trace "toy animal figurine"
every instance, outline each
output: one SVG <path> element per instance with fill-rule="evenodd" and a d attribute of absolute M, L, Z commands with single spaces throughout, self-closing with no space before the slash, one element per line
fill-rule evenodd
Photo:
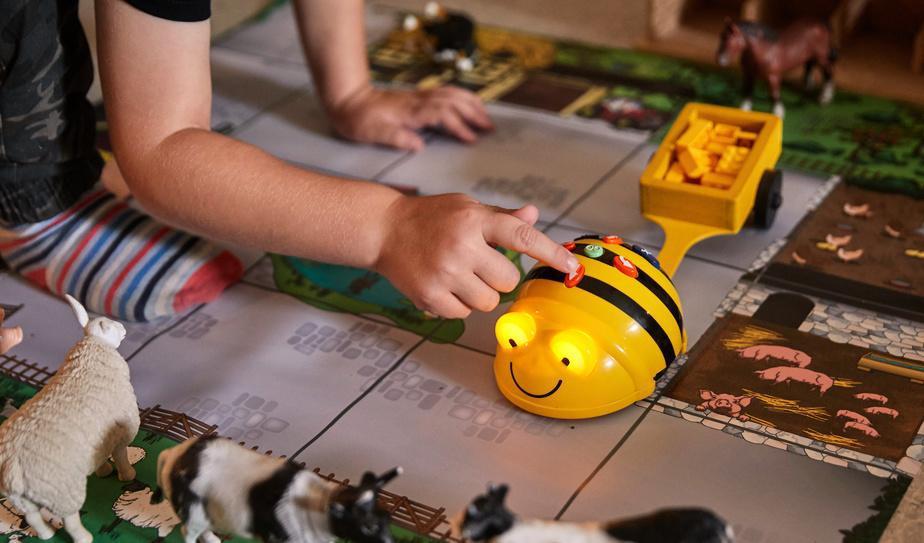
<path fill-rule="evenodd" d="M 513 543 L 615 543 L 622 542 L 645 543 L 725 543 L 733 541 L 733 534 L 730 526 L 712 512 L 702 509 L 664 509 L 648 515 L 606 522 L 574 523 L 530 519 L 526 520 L 517 519 L 506 507 L 504 501 L 509 488 L 505 485 L 493 486 L 484 494 L 475 498 L 463 513 L 460 526 L 462 536 L 474 542 Z"/>
<path fill-rule="evenodd" d="M 437 2 L 431 1 L 425 5 L 423 25 L 415 16 L 404 17 L 403 30 L 410 33 L 421 27 L 430 44 L 434 61 L 438 63 L 454 66 L 458 71 L 469 71 L 473 69 L 477 53 L 476 43 L 474 37 L 475 26 L 471 18 L 461 12 L 449 12 Z"/>
<path fill-rule="evenodd" d="M 804 66 L 804 84 L 807 90 L 813 88 L 814 78 L 813 70 L 817 67 L 821 70 L 824 82 L 819 99 L 822 104 L 828 104 L 834 97 L 833 67 L 838 55 L 832 44 L 831 31 L 825 23 L 803 20 L 797 21 L 779 33 L 765 25 L 756 22 L 736 21 L 726 18 L 717 53 L 717 62 L 722 66 L 727 66 L 740 57 L 743 74 L 743 96 L 742 109 L 750 110 L 756 78 L 767 81 L 773 103 L 773 113 L 782 118 L 785 112 L 780 93 L 783 75 L 788 71 L 799 66 Z"/>
<path fill-rule="evenodd" d="M 131 384 L 128 365 L 117 349 L 127 332 L 121 323 L 102 317 L 89 319 L 86 310 L 73 298 L 66 296 L 84 330 L 84 336 L 68 352 L 60 369 L 36 395 L 27 401 L 0 426 L 0 493 L 6 496 L 11 504 L 26 514 L 25 518 L 41 539 L 50 539 L 54 533 L 40 513 L 42 506 L 63 519 L 65 529 L 76 543 L 90 543 L 93 537 L 82 525 L 79 512 L 85 500 L 87 476 L 95 471 L 100 476 L 111 474 L 110 455 L 114 460 L 120 481 L 134 480 L 135 472 L 128 458 L 128 446 L 136 436 L 140 425 L 137 401 Z"/>
<path fill-rule="evenodd" d="M 325 480 L 316 474 L 284 459 L 267 456 L 237 445 L 226 439 L 212 436 L 188 440 L 159 454 L 157 471 L 158 485 L 155 500 L 165 497 L 171 502 L 182 523 L 185 543 L 216 543 L 220 541 L 213 532 L 258 539 L 268 543 L 319 543 L 341 538 L 357 543 L 391 543 L 388 514 L 376 505 L 380 489 L 402 471 L 398 467 L 378 477 L 368 472 L 364 474 L 358 487 L 344 487 Z"/>
<path fill-rule="evenodd" d="M 623 408 L 653 393 L 656 378 L 684 351 L 686 342 L 679 296 L 672 282 L 653 255 L 642 247 L 623 242 L 618 236 L 586 235 L 564 245 L 578 258 L 580 265 L 575 275 L 567 276 L 541 263 L 528 272 L 515 304 L 496 323 L 495 332 L 498 343 L 494 365 L 495 380 L 503 395 L 519 408 L 548 417 L 574 419 L 604 415 Z"/>
<path fill-rule="evenodd" d="M 23 332 L 21 327 L 17 326 L 12 328 L 0 327 L 0 355 L 7 353 L 10 350 L 21 342 L 23 338 Z M 0 306 L 0 324 L 1 326 L 5 318 L 5 310 Z"/>
<path fill-rule="evenodd" d="M 428 55 L 432 55 L 432 45 L 428 37 L 421 26 L 420 18 L 413 14 L 406 14 L 402 20 L 400 29 L 393 33 L 390 40 L 402 50 L 411 53 Z"/>

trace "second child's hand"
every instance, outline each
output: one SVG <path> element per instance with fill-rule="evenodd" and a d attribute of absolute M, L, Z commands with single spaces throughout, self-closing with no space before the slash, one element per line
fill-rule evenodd
<path fill-rule="evenodd" d="M 424 147 L 424 139 L 416 132 L 423 128 L 438 128 L 465 143 L 476 142 L 479 132 L 493 131 L 493 125 L 480 98 L 467 90 L 451 87 L 423 90 L 388 90 L 365 86 L 328 110 L 334 127 L 341 136 L 359 142 L 380 144 L 405 150 L 418 151 Z"/>

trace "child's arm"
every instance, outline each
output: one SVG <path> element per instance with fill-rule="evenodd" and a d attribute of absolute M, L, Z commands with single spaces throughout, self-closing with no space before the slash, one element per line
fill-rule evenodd
<path fill-rule="evenodd" d="M 317 88 L 333 125 L 343 136 L 357 141 L 383 144 L 410 150 L 420 150 L 425 143 L 415 130 L 425 127 L 439 127 L 466 143 L 476 141 L 476 130 L 491 130 L 493 126 L 480 99 L 469 91 L 453 87 L 425 90 L 400 91 L 376 89 L 371 85 L 364 32 L 362 0 L 296 0 L 294 4 L 305 53 L 311 67 Z"/>
<path fill-rule="evenodd" d="M 209 22 L 177 23 L 150 16 L 119 0 L 97 0 L 97 18 L 101 76 L 115 156 L 129 186 L 144 208 L 170 223 L 216 239 L 231 240 L 270 251 L 380 270 L 420 308 L 451 318 L 468 314 L 469 308 L 490 309 L 497 303 L 497 291 L 515 287 L 516 270 L 488 246 L 488 242 L 523 251 L 566 272 L 578 267 L 572 255 L 530 226 L 536 211 L 530 206 L 514 214 L 493 210 L 459 194 L 413 199 L 380 185 L 337 178 L 296 168 L 250 145 L 210 131 Z"/>

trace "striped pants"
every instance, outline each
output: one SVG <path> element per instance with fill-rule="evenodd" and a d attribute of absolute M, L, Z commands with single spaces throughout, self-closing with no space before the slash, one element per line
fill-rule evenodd
<path fill-rule="evenodd" d="M 188 308 L 214 299 L 229 285 L 241 277 L 243 269 L 237 257 L 201 239 L 170 228 L 134 209 L 100 188 L 90 192 L 70 209 L 46 221 L 9 229 L 0 229 L 0 254 L 10 267 L 25 278 L 56 295 L 71 294 L 90 311 L 129 321 L 146 321 L 175 314 Z"/>

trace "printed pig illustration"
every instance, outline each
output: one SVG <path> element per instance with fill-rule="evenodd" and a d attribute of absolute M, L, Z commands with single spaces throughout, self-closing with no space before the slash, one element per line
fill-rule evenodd
<path fill-rule="evenodd" d="M 774 381 L 774 383 L 778 383 L 794 381 L 808 384 L 815 388 L 819 389 L 820 394 L 823 394 L 834 385 L 834 379 L 827 375 L 814 371 L 803 368 L 784 366 L 778 366 L 764 370 L 755 372 L 761 379 Z"/>
<path fill-rule="evenodd" d="M 853 421 L 847 421 L 844 426 L 845 431 L 849 428 L 855 429 L 859 431 L 868 436 L 876 438 L 880 437 L 880 434 L 872 427 L 868 425 Z"/>
<path fill-rule="evenodd" d="M 888 401 L 888 398 L 886 396 L 879 394 L 862 392 L 864 393 L 860 393 L 854 394 L 854 398 L 866 401 L 875 401 L 885 405 Z"/>
<path fill-rule="evenodd" d="M 894 419 L 899 416 L 899 411 L 895 409 L 878 406 L 874 406 L 863 409 L 865 412 L 870 414 L 877 415 L 885 415 L 890 416 Z"/>
<path fill-rule="evenodd" d="M 704 411 L 707 409 L 718 412 L 726 412 L 729 416 L 745 422 L 750 418 L 742 413 L 743 409 L 750 404 L 752 398 L 745 396 L 735 396 L 727 393 L 719 394 L 706 390 L 700 390 L 700 395 L 704 402 L 695 407 L 697 410 Z"/>
<path fill-rule="evenodd" d="M 846 418 L 864 425 L 872 425 L 868 418 L 860 414 L 853 411 L 847 410 L 840 410 L 835 414 L 839 418 Z"/>
<path fill-rule="evenodd" d="M 790 363 L 800 368 L 804 368 L 811 364 L 812 358 L 804 352 L 783 346 L 773 345 L 756 345 L 738 350 L 739 355 L 743 358 L 749 358 L 758 361 L 764 361 L 772 358 Z"/>

